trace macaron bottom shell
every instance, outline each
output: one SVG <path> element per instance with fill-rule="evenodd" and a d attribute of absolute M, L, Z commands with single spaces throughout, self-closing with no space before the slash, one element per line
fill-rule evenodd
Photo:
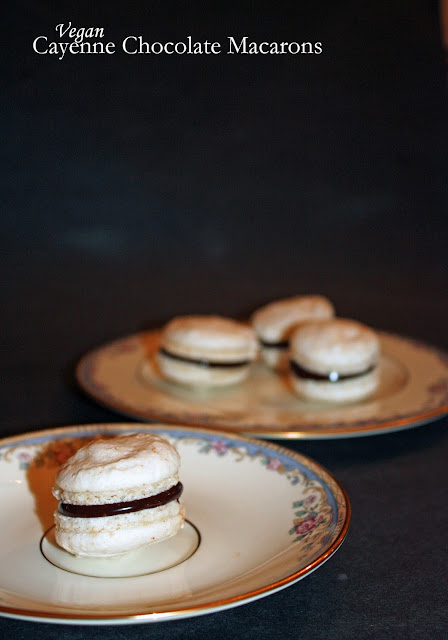
<path fill-rule="evenodd" d="M 319 401 L 334 403 L 346 403 L 358 401 L 364 399 L 373 393 L 377 388 L 379 384 L 379 375 L 378 366 L 370 372 L 346 380 L 332 381 L 319 381 L 301 378 L 291 373 L 290 379 L 294 392 L 301 397 Z"/>
<path fill-rule="evenodd" d="M 55 538 L 59 546 L 75 556 L 101 558 L 118 556 L 173 536 L 179 531 L 183 524 L 185 518 L 183 505 L 174 501 L 160 507 L 129 513 L 97 518 L 67 517 L 55 511 Z"/>
<path fill-rule="evenodd" d="M 191 387 L 219 387 L 228 386 L 240 383 L 246 379 L 250 370 L 250 363 L 233 366 L 225 366 L 220 367 L 218 363 L 214 363 L 214 366 L 208 366 L 201 363 L 186 362 L 168 357 L 159 352 L 157 355 L 157 362 L 161 375 L 168 380 L 183 385 Z"/>

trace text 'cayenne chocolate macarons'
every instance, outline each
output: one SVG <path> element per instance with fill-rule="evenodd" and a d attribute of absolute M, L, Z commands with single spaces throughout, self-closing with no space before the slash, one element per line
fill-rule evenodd
<path fill-rule="evenodd" d="M 378 364 L 380 349 L 379 341 L 374 331 L 362 324 L 352 320 L 336 318 L 324 321 L 307 323 L 296 330 L 291 337 L 290 354 L 291 379 L 294 390 L 300 395 L 308 398 L 333 402 L 347 402 L 359 400 L 371 394 L 378 386 Z"/>
<path fill-rule="evenodd" d="M 315 295 L 297 296 L 272 302 L 264 306 L 255 312 L 252 317 L 252 324 L 260 342 L 262 356 L 266 364 L 272 368 L 283 369 L 288 365 L 289 357 L 288 352 L 290 335 L 301 323 L 312 320 L 328 319 L 334 316 L 334 308 L 330 301 L 323 296 Z"/>
<path fill-rule="evenodd" d="M 257 354 L 257 342 L 252 328 L 233 320 L 216 316 L 185 316 L 172 319 L 165 327 L 162 333 L 160 347 L 157 356 L 160 369 L 164 377 L 177 383 L 190 386 L 208 386 L 217 387 L 239 383 L 247 377 L 250 366 Z"/>
<path fill-rule="evenodd" d="M 55 535 L 57 543 L 72 554 L 82 557 L 106 557 L 119 555 L 170 537 L 178 532 L 184 521 L 184 509 L 179 499 L 183 489 L 178 476 L 180 461 L 178 452 L 168 441 L 155 434 L 137 433 L 93 441 L 80 449 L 61 467 L 56 478 L 53 494 L 60 501 L 58 509 L 55 513 Z"/>

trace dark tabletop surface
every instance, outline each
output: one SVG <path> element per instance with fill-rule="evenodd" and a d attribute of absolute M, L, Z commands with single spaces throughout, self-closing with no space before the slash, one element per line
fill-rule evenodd
<path fill-rule="evenodd" d="M 436 2 L 227 3 L 213 10 L 202 3 L 109 3 L 65 2 L 60 6 L 44 1 L 11 4 L 1 19 L 8 45 L 2 58 L 2 232 L 0 240 L 2 338 L 0 436 L 64 425 L 122 421 L 121 417 L 87 399 L 75 386 L 73 371 L 79 357 L 94 346 L 148 327 L 156 327 L 178 313 L 210 313 L 243 317 L 263 302 L 297 293 L 321 293 L 333 300 L 339 314 L 447 349 L 447 303 L 448 277 L 445 226 L 448 199 L 446 81 Z M 335 474 L 349 494 L 354 514 L 346 542 L 324 566 L 293 586 L 271 596 L 228 611 L 163 624 L 96 627 L 55 625 L 0 618 L 0 637 L 49 639 L 218 638 L 423 639 L 448 637 L 447 584 L 448 420 L 443 418 L 431 424 L 387 435 L 329 441 L 288 441 L 287 446 L 317 460 Z M 229 34 L 259 40 L 322 41 L 322 55 L 284 56 L 130 56 L 119 52 L 110 56 L 40 56 L 32 51 L 32 41 L 40 34 L 56 40 L 55 25 L 70 21 L 76 26 L 100 26 L 117 44 L 128 34 L 143 34 L 149 40 L 209 39 L 224 42 Z"/>

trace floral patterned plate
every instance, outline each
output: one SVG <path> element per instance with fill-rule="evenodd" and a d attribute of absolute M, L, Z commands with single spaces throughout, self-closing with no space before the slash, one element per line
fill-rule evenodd
<path fill-rule="evenodd" d="M 31 433 L 0 440 L 0 488 L 4 526 L 0 531 L 0 613 L 5 616 L 41 621 L 80 624 L 118 624 L 159 621 L 205 614 L 236 606 L 267 595 L 293 584 L 323 564 L 340 546 L 347 532 L 350 518 L 350 506 L 344 490 L 330 474 L 316 463 L 296 453 L 276 445 L 231 434 L 192 428 L 132 423 L 127 424 L 68 427 Z M 90 438 L 134 431 L 158 432 L 171 441 L 182 457 L 181 478 L 185 488 L 183 498 L 189 523 L 199 533 L 200 541 L 194 552 L 171 568 L 133 577 L 94 577 L 74 568 L 62 569 L 47 561 L 41 544 L 51 526 L 56 502 L 51 495 L 51 487 L 60 464 Z M 110 563 L 112 559 L 102 559 L 99 563 Z M 152 549 L 170 540 L 147 547 Z"/>
<path fill-rule="evenodd" d="M 255 363 L 250 376 L 243 384 L 226 389 L 199 392 L 167 382 L 159 375 L 154 356 L 158 348 L 160 331 L 149 331 L 112 342 L 89 353 L 82 359 L 77 368 L 77 378 L 81 387 L 100 403 L 130 417 L 146 420 L 197 425 L 209 428 L 224 429 L 265 438 L 297 438 L 306 439 L 351 437 L 377 434 L 416 426 L 435 419 L 448 411 L 448 355 L 417 341 L 379 332 L 382 350 L 379 387 L 373 395 L 363 401 L 342 406 L 304 401 L 294 395 L 286 377 L 279 377 L 260 362 Z"/>

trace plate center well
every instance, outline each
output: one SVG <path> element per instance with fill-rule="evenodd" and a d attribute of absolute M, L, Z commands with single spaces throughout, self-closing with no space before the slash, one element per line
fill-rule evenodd
<path fill-rule="evenodd" d="M 116 578 L 133 577 L 156 573 L 177 566 L 192 556 L 198 548 L 200 543 L 200 535 L 197 529 L 187 520 L 183 527 L 175 536 L 122 555 L 108 558 L 79 558 L 67 552 L 56 543 L 54 526 L 45 533 L 41 540 L 41 552 L 48 562 L 66 571 L 77 574 L 94 577 Z"/>

